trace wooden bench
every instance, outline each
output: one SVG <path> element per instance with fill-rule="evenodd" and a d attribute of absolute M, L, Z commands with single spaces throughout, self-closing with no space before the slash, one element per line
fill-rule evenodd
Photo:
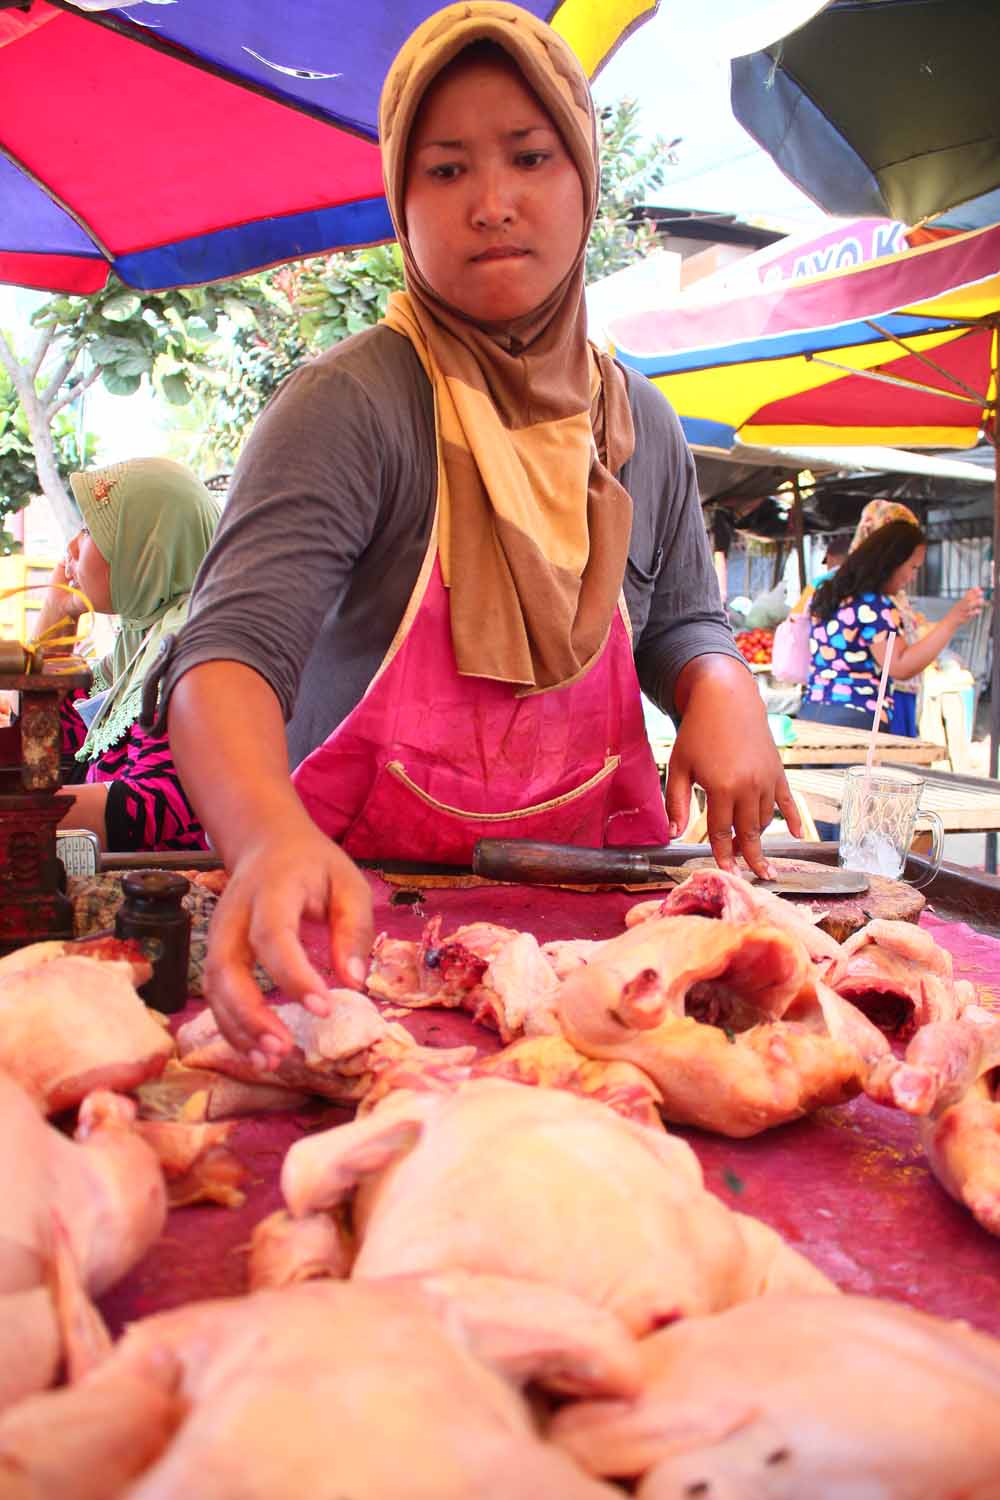
<path fill-rule="evenodd" d="M 987 778 L 959 777 L 946 772 L 920 772 L 926 784 L 921 798 L 921 809 L 940 815 L 945 832 L 982 832 L 1000 829 L 1000 782 Z M 839 823 L 844 779 L 842 771 L 820 769 L 800 769 L 792 767 L 786 772 L 793 791 L 804 799 L 814 819 Z M 913 766 L 899 765 L 897 769 L 913 772 Z"/>

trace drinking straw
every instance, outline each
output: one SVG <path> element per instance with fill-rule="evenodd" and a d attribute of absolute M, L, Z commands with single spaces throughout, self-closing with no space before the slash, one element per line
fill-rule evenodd
<path fill-rule="evenodd" d="M 866 760 L 862 789 L 862 808 L 869 793 L 872 770 L 877 738 L 896 636 L 895 631 L 888 634 L 885 655 Z"/>

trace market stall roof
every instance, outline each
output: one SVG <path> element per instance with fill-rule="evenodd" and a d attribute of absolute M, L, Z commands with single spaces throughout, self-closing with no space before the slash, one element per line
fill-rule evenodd
<path fill-rule="evenodd" d="M 771 448 L 737 444 L 728 452 L 735 461 L 769 463 L 782 462 L 799 470 L 807 468 L 813 472 L 852 471 L 921 475 L 936 479 L 951 480 L 962 485 L 993 485 L 995 477 L 994 461 L 977 463 L 879 446 L 823 446 Z M 713 451 L 696 447 L 694 451 Z"/>
<path fill-rule="evenodd" d="M 881 494 L 919 505 L 944 505 L 951 511 L 973 506 L 995 481 L 992 451 L 986 445 L 971 456 L 983 462 L 962 461 L 877 447 L 805 449 L 772 449 L 738 444 L 727 452 L 693 444 L 701 502 L 733 508 L 738 514 L 735 524 L 776 539 L 788 538 L 787 502 L 791 500 L 789 481 L 806 471 L 802 486 L 804 531 L 825 534 L 854 525 L 866 501 Z M 780 509 L 774 498 L 784 489 L 786 504 Z"/>
<path fill-rule="evenodd" d="M 294 258 L 382 241 L 393 236 L 383 195 L 377 136 L 377 107 L 381 84 L 392 58 L 413 27 L 439 7 L 439 0 L 371 0 L 367 5 L 333 5 L 326 0 L 140 0 L 117 6 L 108 0 L 0 0 L 0 280 L 35 288 L 85 294 L 104 287 L 110 270 L 128 285 L 147 290 L 223 279 Z M 655 12 L 656 0 L 520 0 L 524 7 L 554 24 L 593 76 L 627 33 Z"/>

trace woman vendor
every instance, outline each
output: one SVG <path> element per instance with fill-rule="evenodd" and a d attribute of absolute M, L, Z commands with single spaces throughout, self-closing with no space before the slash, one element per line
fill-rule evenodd
<path fill-rule="evenodd" d="M 97 612 L 120 617 L 111 653 L 96 665 L 90 696 L 81 693 L 61 707 L 63 755 L 76 765 L 63 790 L 75 799 L 59 826 L 95 831 L 103 847 L 119 851 L 204 848 L 207 841 L 176 773 L 165 733 L 149 734 L 138 724 L 144 675 L 157 657 L 163 636 L 178 630 L 185 620 L 194 576 L 210 544 L 219 516 L 219 504 L 187 466 L 161 458 L 141 458 L 69 476 L 84 523 L 54 571 L 34 629 L 39 637 L 63 619 L 73 636 L 85 607 L 81 595 L 68 593 L 67 584 L 85 594 Z"/>
<path fill-rule="evenodd" d="M 236 469 L 222 526 L 196 590 L 190 619 L 163 673 L 171 740 L 186 786 L 232 876 L 213 923 L 206 984 L 223 1032 L 261 1066 L 286 1052 L 290 1038 L 251 980 L 255 956 L 289 995 L 324 1013 L 326 985 L 297 938 L 302 915 L 327 920 L 338 980 L 360 988 L 373 932 L 370 887 L 349 856 L 467 860 L 477 836 L 500 834 L 586 844 L 662 844 L 686 824 L 693 781 L 707 789 L 712 851 L 729 868 L 737 848 L 762 871 L 760 836 L 777 803 L 795 832 L 799 825 L 758 693 L 730 638 L 713 571 L 690 457 L 675 415 L 645 378 L 625 372 L 586 341 L 583 260 L 599 192 L 595 116 L 585 75 L 562 39 L 514 5 L 474 0 L 439 11 L 412 34 L 391 67 L 381 98 L 380 131 L 386 192 L 404 259 L 407 292 L 392 297 L 386 319 L 297 370 L 259 420 Z M 643 728 L 638 685 L 680 721 L 665 806 Z"/>

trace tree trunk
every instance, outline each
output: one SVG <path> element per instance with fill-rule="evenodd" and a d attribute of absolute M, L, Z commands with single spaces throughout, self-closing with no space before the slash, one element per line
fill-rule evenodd
<path fill-rule="evenodd" d="M 40 489 L 51 504 L 56 521 L 67 540 L 80 529 L 79 514 L 59 475 L 47 405 L 38 393 L 30 372 L 20 363 L 4 337 L 0 333 L 0 360 L 10 378 L 25 415 L 34 452 Z"/>

